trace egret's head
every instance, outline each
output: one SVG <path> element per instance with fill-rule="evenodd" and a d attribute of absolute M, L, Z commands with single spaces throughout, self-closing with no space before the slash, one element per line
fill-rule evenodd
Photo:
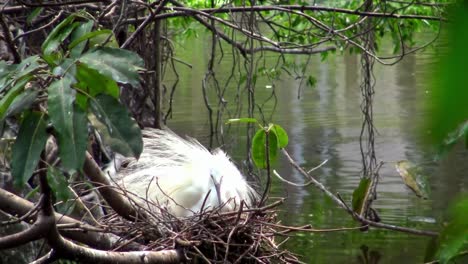
<path fill-rule="evenodd" d="M 221 203 L 225 203 L 229 201 L 232 207 L 227 209 L 232 210 L 239 205 L 242 200 L 250 206 L 256 198 L 256 193 L 249 185 L 237 167 L 231 162 L 229 157 L 220 149 L 213 150 L 213 159 L 210 165 L 211 176 L 213 179 L 214 184 L 219 186 L 217 190 Z"/>

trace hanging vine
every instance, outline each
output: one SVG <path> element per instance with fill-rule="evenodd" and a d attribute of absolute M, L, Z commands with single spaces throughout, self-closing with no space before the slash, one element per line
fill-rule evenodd
<path fill-rule="evenodd" d="M 376 82 L 373 73 L 375 58 L 369 54 L 375 53 L 375 47 L 374 43 L 375 39 L 374 22 L 372 18 L 368 18 L 362 25 L 364 34 L 361 37 L 362 45 L 366 52 L 362 52 L 361 59 L 361 83 L 360 88 L 362 97 L 361 108 L 363 119 L 359 140 L 362 159 L 362 178 L 370 180 L 362 209 L 360 213 L 362 217 L 367 218 L 371 217 L 373 219 L 378 218 L 373 210 L 370 208 L 372 201 L 376 199 L 376 188 L 378 181 L 378 168 L 375 147 L 375 135 L 376 131 L 373 120 L 373 103 L 375 92 L 375 86 Z M 366 11 L 373 10 L 373 0 L 366 0 L 362 8 Z"/>

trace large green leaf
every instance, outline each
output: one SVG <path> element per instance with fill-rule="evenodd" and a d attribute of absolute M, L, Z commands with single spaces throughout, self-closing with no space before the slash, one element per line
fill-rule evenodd
<path fill-rule="evenodd" d="M 267 163 L 266 148 L 267 142 L 266 138 L 268 134 L 269 157 L 270 165 L 274 165 L 277 159 L 278 147 L 278 140 L 275 133 L 267 133 L 264 129 L 259 129 L 254 136 L 252 142 L 252 158 L 256 166 L 261 169 L 267 169 Z"/>
<path fill-rule="evenodd" d="M 106 47 L 119 48 L 119 45 L 116 38 L 112 31 L 107 34 L 99 34 L 89 39 L 89 46 L 92 47 L 104 46 Z"/>
<path fill-rule="evenodd" d="M 285 130 L 280 126 L 274 123 L 270 129 L 270 132 L 274 133 L 276 136 L 278 140 L 278 147 L 280 148 L 284 148 L 287 146 L 288 142 L 288 136 Z"/>
<path fill-rule="evenodd" d="M 436 257 L 441 263 L 448 263 L 457 256 L 460 252 L 468 250 L 468 198 L 464 198 L 453 205 L 450 209 L 450 219 L 448 223 L 444 228 L 440 234 L 438 238 Z"/>
<path fill-rule="evenodd" d="M 89 67 L 108 77 L 109 77 L 118 82 L 123 83 L 128 83 L 135 87 L 139 86 L 139 77 L 138 70 L 141 70 L 144 65 L 143 60 L 136 54 L 130 51 L 116 48 L 100 47 L 91 50 L 82 55 L 79 59 L 80 62 L 85 64 Z"/>
<path fill-rule="evenodd" d="M 352 200 L 352 210 L 358 214 L 361 214 L 363 209 L 365 199 L 371 182 L 371 178 L 362 178 L 357 188 L 353 191 Z"/>
<path fill-rule="evenodd" d="M 75 15 L 71 15 L 64 20 L 54 28 L 43 43 L 41 47 L 44 55 L 48 55 L 56 51 L 59 46 L 71 33 L 75 27 L 79 26 L 79 23 L 73 23 L 74 19 L 75 19 Z"/>
<path fill-rule="evenodd" d="M 70 170 L 79 170 L 83 165 L 87 143 L 87 122 L 85 112 L 78 107 L 74 106 L 75 90 L 71 88 L 72 81 L 67 78 L 63 78 L 52 83 L 48 89 L 48 96 L 49 116 L 58 136 L 59 150 L 59 154 L 64 168 Z"/>
<path fill-rule="evenodd" d="M 73 42 L 71 43 L 75 42 L 91 31 L 94 23 L 91 19 L 89 21 L 78 26 L 72 33 L 69 39 Z M 76 58 L 80 56 L 85 48 L 86 46 L 86 42 L 82 41 L 81 41 L 77 43 L 72 47 L 68 47 L 70 51 L 70 55 L 72 58 Z"/>
<path fill-rule="evenodd" d="M 112 30 L 106 29 L 102 30 L 98 30 L 90 32 L 89 32 L 74 40 L 70 43 L 68 47 L 69 49 L 73 49 L 76 46 L 90 39 L 100 35 L 105 35 L 107 39 L 108 36 L 112 34 Z"/>
<path fill-rule="evenodd" d="M 426 121 L 426 130 L 422 133 L 429 139 L 432 144 L 440 144 L 449 133 L 454 130 L 461 124 L 468 120 L 468 109 L 467 105 L 468 99 L 468 90 L 466 86 L 468 82 L 468 75 L 465 70 L 468 66 L 468 51 L 467 47 L 468 41 L 468 6 L 465 1 L 460 1 L 460 5 L 453 9 L 451 15 L 451 23 L 447 25 L 448 33 L 444 38 L 449 45 L 447 51 L 443 53 L 443 56 L 437 56 L 440 62 L 434 63 L 432 78 L 434 82 L 428 88 L 426 97 L 430 106 Z"/>
<path fill-rule="evenodd" d="M 26 109 L 30 108 L 30 107 L 36 99 L 39 93 L 39 91 L 31 89 L 28 89 L 23 92 L 14 98 L 13 100 L 7 109 L 3 117 L 7 117 L 12 116 L 21 112 Z"/>
<path fill-rule="evenodd" d="M 417 196 L 427 200 L 430 191 L 428 181 L 425 175 L 420 168 L 406 160 L 398 161 L 396 165 L 396 169 L 402 178 L 404 182 Z"/>
<path fill-rule="evenodd" d="M 30 79 L 31 78 L 24 78 L 16 83 L 1 99 L 0 102 L 0 120 L 2 120 L 6 117 L 5 114 L 7 110 L 15 98 L 23 91 L 24 87 L 26 84 Z"/>
<path fill-rule="evenodd" d="M 42 113 L 36 112 L 31 112 L 26 115 L 20 127 L 19 133 L 12 149 L 12 157 L 11 172 L 16 186 L 22 187 L 31 176 L 38 163 L 41 153 L 44 148 L 47 138 L 45 117 Z"/>
<path fill-rule="evenodd" d="M 90 68 L 83 64 L 78 65 L 77 75 L 76 76 L 80 83 L 79 85 L 78 85 L 80 89 L 85 89 L 86 92 L 94 98 L 97 94 L 104 93 L 110 95 L 117 99 L 119 98 L 120 91 L 118 86 L 116 82 L 112 79 L 99 73 L 99 72 L 95 70 Z"/>
<path fill-rule="evenodd" d="M 0 60 L 0 91 L 1 91 L 7 87 L 8 87 L 8 84 L 11 84 L 10 76 L 13 75 L 17 67 L 17 64 L 8 64 L 6 61 Z"/>
<path fill-rule="evenodd" d="M 9 65 L 4 61 L 0 61 L 0 91 L 1 91 L 9 87 L 25 76 L 38 69 L 41 65 L 39 56 L 30 56 L 22 61 L 21 63 L 17 64 Z"/>
<path fill-rule="evenodd" d="M 120 104 L 115 98 L 104 94 L 100 94 L 95 99 L 90 101 L 91 109 L 94 115 L 89 115 L 88 117 L 91 123 L 101 134 L 105 143 L 111 147 L 114 151 L 126 156 L 132 156 L 138 158 L 142 152 L 143 146 L 141 131 L 136 122 L 131 118 L 127 109 Z"/>
<path fill-rule="evenodd" d="M 468 121 L 464 121 L 461 125 L 460 124 L 456 130 L 448 134 L 439 148 L 439 152 L 438 156 L 441 156 L 450 151 L 454 145 L 468 137 Z M 468 144 L 468 142 L 465 142 L 465 144 Z"/>

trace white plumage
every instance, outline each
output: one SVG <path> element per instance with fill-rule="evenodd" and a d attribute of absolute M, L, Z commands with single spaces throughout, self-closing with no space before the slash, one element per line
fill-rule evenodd
<path fill-rule="evenodd" d="M 155 129 L 144 129 L 143 134 L 144 149 L 138 161 L 132 159 L 126 167 L 118 171 L 115 178 L 119 186 L 138 196 L 135 200 L 144 206 L 149 205 L 142 199 L 146 199 L 157 205 L 149 210 L 157 210 L 164 208 L 174 215 L 180 217 L 189 216 L 200 211 L 202 206 L 206 209 L 211 209 L 222 206 L 222 211 L 230 211 L 238 209 L 242 200 L 250 207 L 256 198 L 256 192 L 251 188 L 235 165 L 230 161 L 228 156 L 220 149 L 216 149 L 211 153 L 195 139 L 191 138 L 183 139 L 171 131 Z"/>

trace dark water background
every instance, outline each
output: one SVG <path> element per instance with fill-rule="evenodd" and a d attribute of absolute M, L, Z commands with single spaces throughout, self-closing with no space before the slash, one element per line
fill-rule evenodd
<path fill-rule="evenodd" d="M 467 152 L 462 146 L 458 146 L 440 161 L 434 162 L 434 149 L 423 144 L 420 126 L 424 118 L 429 118 L 425 99 L 432 79 L 437 73 L 436 57 L 444 50 L 440 43 L 435 47 L 410 55 L 394 66 L 375 65 L 374 74 L 376 79 L 374 109 L 374 123 L 378 131 L 375 143 L 378 161 L 383 161 L 377 201 L 373 205 L 385 223 L 437 231 L 442 224 L 447 207 L 460 192 L 467 192 L 468 176 Z M 314 88 L 305 85 L 306 81 L 283 72 L 278 80 L 273 81 L 264 76 L 258 75 L 255 87 L 255 97 L 257 104 L 261 105 L 266 121 L 279 124 L 285 128 L 289 135 L 288 151 L 297 162 L 307 169 L 313 168 L 325 160 L 329 161 L 312 174 L 333 192 L 339 192 L 348 202 L 360 179 L 361 161 L 359 142 L 362 119 L 360 107 L 360 56 L 347 54 L 332 54 L 323 62 L 319 56 L 286 56 L 287 60 L 297 65 L 309 62 L 305 72 L 314 76 L 318 82 Z M 364 254 L 378 261 L 369 263 L 422 263 L 429 238 L 390 231 L 372 229 L 368 232 L 350 231 L 332 233 L 298 234 L 286 244 L 289 249 L 303 256 L 303 260 L 308 263 L 367 263 L 359 259 Z M 176 56 L 192 65 L 191 69 L 181 64 L 177 65 L 180 78 L 174 97 L 173 114 L 167 125 L 180 134 L 196 137 L 205 144 L 209 144 L 209 125 L 208 112 L 204 104 L 201 86 L 209 55 L 209 38 L 202 36 L 188 44 L 184 43 L 176 48 Z M 302 188 L 287 185 L 274 178 L 271 197 L 287 197 L 279 217 L 284 224 L 297 225 L 311 224 L 315 228 L 352 227 L 356 225 L 345 212 L 312 186 Z M 230 75 L 233 63 L 240 68 L 244 67 L 243 60 L 233 60 L 231 50 L 225 47 L 222 62 L 215 66 L 215 73 L 221 87 L 226 89 L 225 99 L 231 115 L 226 112 L 221 119 L 225 123 L 229 118 L 246 117 L 247 113 L 245 84 L 238 86 L 234 83 L 224 84 Z M 395 161 L 408 160 L 421 166 L 429 179 L 432 191 L 429 200 L 418 199 L 403 183 L 395 168 Z M 225 142 L 214 141 L 214 147 L 221 144 L 240 166 L 244 166 L 247 153 L 245 125 L 226 126 L 221 124 L 220 128 L 223 132 Z M 291 167 L 283 158 L 276 168 L 282 177 L 297 183 L 305 182 L 304 178 Z M 278 59 L 276 54 L 266 53 L 258 64 L 267 68 L 274 66 Z M 216 112 L 217 107 L 216 90 L 210 86 L 207 91 L 210 104 Z M 176 79 L 169 69 L 164 82 L 168 88 Z M 241 114 L 235 114 L 237 95 L 243 103 Z M 239 80 L 242 74 L 235 74 Z"/>

